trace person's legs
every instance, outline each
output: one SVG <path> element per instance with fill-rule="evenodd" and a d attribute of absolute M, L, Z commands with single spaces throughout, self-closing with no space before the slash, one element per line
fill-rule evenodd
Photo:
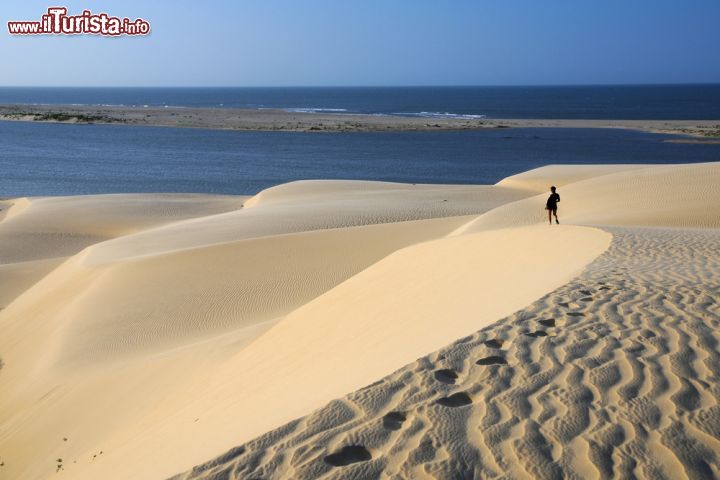
<path fill-rule="evenodd" d="M 547 210 L 548 212 L 548 216 L 549 224 L 552 225 L 552 210 L 548 208 Z"/>
<path fill-rule="evenodd" d="M 559 224 L 559 221 L 557 217 L 557 209 L 556 209 L 552 211 L 554 212 L 553 213 L 555 217 L 556 224 Z"/>

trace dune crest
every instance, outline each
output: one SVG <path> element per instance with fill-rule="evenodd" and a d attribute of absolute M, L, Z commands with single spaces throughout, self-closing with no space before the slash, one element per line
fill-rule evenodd
<path fill-rule="evenodd" d="M 552 185 L 559 188 L 583 180 L 621 172 L 628 172 L 645 168 L 650 168 L 654 165 L 642 164 L 626 164 L 614 165 L 549 165 L 537 168 L 504 178 L 495 185 L 534 191 L 538 193 L 546 193 Z"/>
<path fill-rule="evenodd" d="M 715 288 L 718 283 L 720 234 L 717 229 L 700 230 L 612 228 L 613 244 L 578 277 L 524 309 L 416 361 L 362 389 L 335 400 L 307 416 L 291 422 L 172 479 L 179 480 L 266 478 L 331 478 L 335 479 L 398 478 L 596 478 L 716 478 L 720 469 L 720 396 L 717 391 L 720 336 L 717 329 L 720 317 Z"/>
<path fill-rule="evenodd" d="M 664 227 L 709 228 L 720 227 L 720 218 L 717 214 L 720 208 L 720 162 L 695 164 L 653 166 L 627 171 L 620 171 L 582 180 L 566 185 L 558 190 L 561 196 L 558 214 L 561 222 L 577 225 L 650 226 Z M 460 229 L 455 233 L 466 233 L 547 222 L 547 213 L 544 208 L 548 192 L 501 206 L 479 217 Z"/>
<path fill-rule="evenodd" d="M 0 313 L 0 356 L 4 361 L 0 385 L 8 393 L 0 402 L 0 422 L 15 434 L 0 440 L 3 452 L 15 459 L 3 471 L 39 479 L 54 469 L 36 459 L 61 454 L 85 459 L 100 442 L 113 449 L 126 438 L 146 435 L 149 441 L 159 398 L 170 416 L 180 413 L 193 398 L 201 399 L 213 372 L 293 310 L 402 247 L 442 237 L 487 209 L 528 195 L 524 191 L 488 186 L 414 186 L 369 182 L 331 182 L 309 182 L 273 189 L 273 201 L 245 209 L 243 197 L 119 195 L 33 199 L 30 207 L 0 226 L 7 263 L 0 265 L 8 303 Z M 57 445 L 55 437 L 64 437 L 74 431 L 74 442 Z M 158 464 L 168 475 L 175 471 L 171 454 L 167 464 Z M 92 461 L 87 476 L 103 475 Z M 147 445 L 137 444 L 139 454 L 147 454 Z M 45 442 L 37 440 L 40 431 L 47 433 Z M 211 417 L 222 422 L 222 411 Z M 178 433 L 187 434 L 183 423 Z M 33 415 L 24 415 L 29 405 Z"/>
<path fill-rule="evenodd" d="M 177 478 L 374 478 L 381 470 L 401 478 L 476 476 L 552 477 L 563 474 L 601 478 L 613 475 L 688 477 L 720 472 L 716 456 L 706 454 L 705 464 L 681 448 L 691 443 L 697 453 L 717 447 L 715 376 L 718 311 L 709 289 L 718 282 L 719 170 L 716 164 L 651 166 L 549 166 L 505 179 L 494 186 L 411 185 L 348 181 L 302 181 L 274 187 L 251 197 L 131 195 L 28 199 L 30 205 L 0 224 L 0 299 L 7 301 L 0 313 L 0 449 L 3 475 L 19 479 L 163 478 L 188 470 Z M 544 225 L 545 182 L 561 185 L 560 226 Z M 664 199 L 683 199 L 667 206 Z"/>
<path fill-rule="evenodd" d="M 19 198 L 11 199 L 0 201 L 0 203 L 2 210 L 0 214 L 0 221 L 8 220 L 14 216 L 22 212 L 26 209 L 31 205 L 31 200 L 25 197 Z"/>

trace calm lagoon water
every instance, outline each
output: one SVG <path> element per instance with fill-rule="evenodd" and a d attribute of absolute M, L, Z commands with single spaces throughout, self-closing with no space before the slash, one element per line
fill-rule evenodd
<path fill-rule="evenodd" d="M 599 163 L 687 163 L 720 160 L 720 145 L 664 143 L 669 136 L 614 129 L 496 129 L 480 131 L 374 133 L 241 132 L 111 125 L 74 125 L 12 122 L 0 122 L 0 197 L 129 192 L 190 192 L 250 194 L 277 184 L 300 179 L 357 179 L 425 183 L 492 184 L 506 176 L 547 164 L 564 163 L 586 164 Z"/>

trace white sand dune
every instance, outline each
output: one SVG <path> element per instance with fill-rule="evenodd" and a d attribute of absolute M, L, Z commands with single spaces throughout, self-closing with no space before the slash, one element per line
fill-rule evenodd
<path fill-rule="evenodd" d="M 0 420 L 13 435 L 0 437 L 3 454 L 14 456 L 17 463 L 8 462 L 4 471 L 36 479 L 57 468 L 53 463 L 37 462 L 37 458 L 59 458 L 58 447 L 71 448 L 64 454 L 89 459 L 95 446 L 102 442 L 110 448 L 153 427 L 158 398 L 168 398 L 167 415 L 183 411 L 191 398 L 205 398 L 200 386 L 218 367 L 295 308 L 307 302 L 389 254 L 405 246 L 446 235 L 478 214 L 502 203 L 526 197 L 529 193 L 501 187 L 419 186 L 361 182 L 298 182 L 261 194 L 246 209 L 240 209 L 241 197 L 196 198 L 193 204 L 164 216 L 168 196 L 159 197 L 154 208 L 152 196 L 103 196 L 31 200 L 0 224 L 0 236 L 37 238 L 41 248 L 26 250 L 7 243 L 13 262 L 0 267 L 13 274 L 4 293 L 13 300 L 0 315 L 0 354 L 4 361 L 0 384 L 14 387 L 0 403 Z M 39 281 L 32 275 L 81 250 Z M 47 232 L 55 230 L 68 240 L 55 251 Z M 177 431 L 179 441 L 194 428 L 191 421 Z M 168 476 L 176 470 L 170 457 L 167 464 L 157 463 Z M 136 454 L 148 453 L 148 444 L 140 443 Z M 73 442 L 58 444 L 56 438 L 68 438 L 73 431 Z M 84 248 L 90 236 L 104 240 Z M 139 473 L 145 468 L 122 461 Z M 32 253 L 50 260 L 28 260 Z M 242 378 L 237 372 L 229 372 L 229 379 Z M 98 475 L 91 467 L 88 478 Z M 215 450 L 209 449 L 196 463 Z M 216 448 L 226 448 L 230 439 Z M 46 441 L 37 440 L 41 431 Z"/>
<path fill-rule="evenodd" d="M 129 355 L 153 353 L 199 341 L 214 335 L 275 321 L 397 249 L 409 244 L 444 235 L 471 217 L 452 217 L 448 219 L 414 221 L 359 227 L 306 232 L 230 242 L 100 264 L 86 260 L 99 254 L 93 247 L 49 276 L 9 308 L 8 315 L 30 318 L 40 326 L 62 322 L 62 349 L 51 361 L 56 366 L 70 362 L 73 369 L 91 362 L 116 361 Z M 44 297 L 57 297 L 57 289 L 64 289 L 67 282 L 73 282 L 75 295 L 61 297 L 62 302 L 51 302 Z M 35 310 L 38 304 L 49 306 L 43 314 L 25 315 L 26 308 Z"/>
<path fill-rule="evenodd" d="M 0 265 L 0 307 L 10 304 L 17 297 L 61 264 L 65 259 L 65 257 L 52 258 L 5 264 Z"/>
<path fill-rule="evenodd" d="M 716 164 L 625 170 L 598 169 L 599 177 L 565 184 L 565 206 L 576 190 L 588 204 L 572 205 L 565 217 L 622 225 L 630 224 L 644 210 L 640 225 L 655 225 L 653 229 L 610 230 L 615 236 L 613 247 L 572 282 L 517 313 L 404 368 L 386 378 L 237 448 L 177 478 L 378 478 L 382 475 L 400 478 L 558 478 L 562 476 L 672 478 L 710 478 L 720 473 L 718 393 L 709 387 L 719 380 L 711 365 L 720 365 L 717 330 L 720 314 L 713 296 L 720 282 L 720 207 Z M 374 317 L 392 324 L 383 333 L 399 325 L 415 345 L 424 330 L 425 295 L 443 305 L 441 315 L 455 320 L 483 308 L 454 310 L 455 302 L 419 286 L 413 309 L 397 297 L 389 308 L 349 315 L 355 324 Z M 476 230 L 492 235 L 515 232 L 514 240 L 528 235 L 527 228 L 558 235 L 558 227 L 497 228 L 542 222 L 543 215 L 524 214 L 525 209 L 545 200 L 543 196 L 507 204 L 479 217 L 454 233 L 459 241 L 477 236 Z M 433 242 L 401 251 L 288 316 L 288 320 L 309 309 L 312 321 L 321 316 L 312 308 L 409 250 L 431 246 Z M 569 247 L 555 239 L 548 244 L 535 242 L 535 256 L 560 260 Z M 394 359 L 391 352 L 380 359 L 362 356 L 363 348 L 376 348 L 378 339 L 358 343 L 356 370 Z M 677 219 L 678 209 L 655 213 L 658 202 L 666 196 L 681 198 L 690 215 Z M 341 297 L 327 301 L 338 311 L 342 306 L 363 304 L 362 298 Z M 635 196 L 639 202 L 602 214 L 595 201 L 617 206 Z M 657 226 L 689 224 L 707 229 L 661 230 Z M 505 264 L 527 265 L 527 257 L 502 257 Z M 346 381 L 346 374 L 363 374 L 346 367 L 334 382 Z M 509 246 L 508 238 L 493 243 L 494 253 Z M 438 281 L 461 292 L 464 282 Z M 452 249 L 467 262 L 471 255 L 460 249 Z M 372 335 L 350 329 L 349 338 Z M 255 345 L 282 328 L 282 322 Z M 412 273 L 414 264 L 408 261 L 403 268 Z M 432 264 L 432 272 L 443 272 L 442 267 Z M 364 285 L 383 286 L 378 279 Z M 454 272 L 463 272 L 457 265 L 448 265 Z M 514 275 L 519 288 L 523 276 Z M 474 296 L 484 293 L 480 283 Z M 402 322 L 409 311 L 411 323 Z"/>
<path fill-rule="evenodd" d="M 562 223 L 579 225 L 652 226 L 681 227 L 720 227 L 718 215 L 720 208 L 720 163 L 699 164 L 654 166 L 628 171 L 620 171 L 578 181 L 558 190 L 561 196 L 559 207 L 559 218 Z M 543 193 L 533 197 L 506 204 L 487 213 L 460 229 L 458 233 L 474 232 L 523 225 L 547 223 L 547 213 L 544 209 L 547 194 Z"/>
<path fill-rule="evenodd" d="M 276 429 L 180 476 L 176 479 L 317 478 L 340 479 L 394 478 L 413 479 L 496 478 L 540 479 L 569 478 L 710 479 L 720 476 L 720 414 L 718 385 L 720 368 L 720 305 L 717 301 L 720 235 L 717 229 L 700 230 L 612 228 L 613 245 L 576 279 L 520 311 L 416 361 L 368 386 L 331 402 L 307 416 Z"/>
<path fill-rule="evenodd" d="M 65 259 L 96 243 L 189 218 L 234 210 L 241 207 L 243 198 L 230 196 L 213 196 L 184 194 L 140 195 L 105 195 L 34 198 L 22 198 L 0 202 L 0 268 L 0 306 L 4 306 L 30 286 L 45 276 Z"/>
<path fill-rule="evenodd" d="M 247 200 L 244 209 L 221 214 L 204 216 L 127 236 L 98 246 L 88 255 L 88 262 L 107 262 L 132 256 L 149 255 L 246 239 L 317 230 L 476 214 L 487 211 L 505 203 L 528 197 L 530 192 L 502 186 L 468 186 L 408 185 L 378 182 L 350 181 L 300 181 L 273 187 Z"/>
<path fill-rule="evenodd" d="M 9 263 L 67 256 L 77 253 L 85 247 L 102 241 L 185 219 L 235 210 L 242 206 L 243 197 L 178 194 L 144 195 L 118 194 L 108 195 L 53 197 L 14 200 L 0 226 L 0 263 L 5 264 Z"/>
<path fill-rule="evenodd" d="M 155 479 L 188 470 L 181 478 L 378 478 L 381 472 L 400 478 L 627 476 L 680 478 L 719 473 L 717 411 L 718 309 L 711 296 L 719 284 L 719 164 L 690 165 L 550 166 L 511 177 L 494 186 L 401 185 L 378 182 L 302 181 L 271 188 L 251 198 L 199 196 L 94 196 L 17 200 L 0 224 L 0 296 L 7 304 L 0 314 L 0 457 L 2 478 Z M 545 191 L 550 183 L 560 186 L 562 226 L 543 226 Z M 203 462 L 241 444 L 208 464 Z"/>
<path fill-rule="evenodd" d="M 596 177 L 646 168 L 651 168 L 655 165 L 643 164 L 624 164 L 622 165 L 548 165 L 507 177 L 496 184 L 498 186 L 529 190 L 539 193 L 548 192 L 549 187 L 554 185 L 559 188 L 569 184 Z"/>

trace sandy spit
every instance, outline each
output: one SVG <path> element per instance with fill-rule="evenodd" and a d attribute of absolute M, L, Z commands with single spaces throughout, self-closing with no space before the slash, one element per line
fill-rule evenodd
<path fill-rule="evenodd" d="M 562 119 L 427 118 L 403 116 L 385 116 L 358 114 L 339 114 L 296 112 L 274 109 L 192 108 L 178 107 L 168 108 L 133 106 L 22 105 L 18 104 L 0 105 L 0 120 L 87 124 L 114 124 L 231 130 L 319 132 L 459 130 L 496 128 L 622 128 L 656 133 L 675 134 L 712 140 L 720 135 L 720 119 L 690 120 L 612 120 Z"/>

